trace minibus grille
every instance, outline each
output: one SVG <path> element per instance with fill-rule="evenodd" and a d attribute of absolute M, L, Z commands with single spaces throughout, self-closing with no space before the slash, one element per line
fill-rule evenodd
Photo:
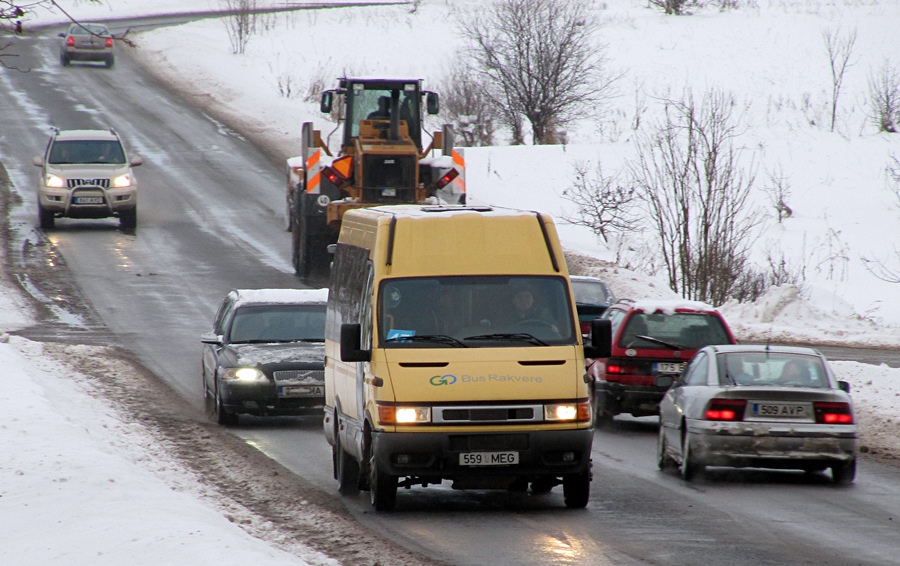
<path fill-rule="evenodd" d="M 514 423 L 533 422 L 543 422 L 543 410 L 541 405 L 526 406 L 518 405 L 501 405 L 499 406 L 470 406 L 434 407 L 432 411 L 432 423 L 455 424 Z"/>

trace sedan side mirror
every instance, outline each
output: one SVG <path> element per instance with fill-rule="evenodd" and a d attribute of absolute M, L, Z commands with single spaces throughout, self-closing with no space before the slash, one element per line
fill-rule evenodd
<path fill-rule="evenodd" d="M 217 335 L 213 332 L 205 332 L 200 337 L 200 341 L 205 344 L 221 345 L 223 337 L 221 335 Z"/>
<path fill-rule="evenodd" d="M 849 394 L 851 389 L 849 382 L 841 380 L 840 381 L 839 379 L 838 384 L 839 389 Z"/>

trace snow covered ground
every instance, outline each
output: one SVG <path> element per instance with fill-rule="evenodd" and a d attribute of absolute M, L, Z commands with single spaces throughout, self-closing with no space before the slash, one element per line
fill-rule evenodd
<path fill-rule="evenodd" d="M 468 185 L 472 201 L 542 210 L 561 218 L 570 212 L 560 196 L 567 173 L 575 162 L 602 160 L 606 171 L 620 166 L 633 152 L 631 123 L 654 119 L 654 96 L 677 96 L 688 83 L 697 94 L 712 86 L 734 92 L 746 123 L 743 142 L 763 171 L 779 171 L 791 183 L 792 218 L 768 222 L 755 248 L 758 260 L 782 252 L 805 273 L 802 286 L 777 288 L 752 305 L 729 303 L 720 307 L 742 340 L 802 341 L 892 347 L 900 344 L 900 301 L 892 301 L 897 287 L 870 275 L 862 258 L 897 261 L 887 226 L 896 225 L 899 203 L 887 180 L 884 167 L 897 152 L 898 135 L 877 134 L 867 121 L 865 98 L 867 73 L 900 52 L 900 0 L 756 0 L 755 8 L 667 19 L 641 0 L 619 0 L 595 5 L 605 21 L 610 63 L 625 73 L 619 98 L 600 121 L 586 121 L 569 133 L 570 146 L 477 148 L 466 151 Z M 0 360 L 5 394 L 0 400 L 0 442 L 6 455 L 0 466 L 0 564 L 133 564 L 180 563 L 328 564 L 328 558 L 295 546 L 289 553 L 250 535 L 218 507 L 186 470 L 159 450 L 151 433 L 96 396 L 90 380 L 39 344 L 6 334 L 31 324 L 34 315 L 5 276 L 0 283 Z M 330 85 L 341 73 L 422 77 L 430 85 L 440 79 L 460 42 L 451 30 L 453 18 L 482 3 L 477 0 L 423 0 L 414 14 L 407 6 L 323 10 L 270 16 L 268 31 L 252 38 L 245 56 L 232 56 L 223 23 L 213 20 L 136 35 L 136 56 L 167 80 L 209 95 L 207 110 L 249 130 L 262 131 L 272 147 L 284 147 L 286 156 L 297 151 L 300 122 L 313 121 L 329 132 L 314 102 L 280 96 L 278 85 L 293 80 L 299 93 L 319 78 Z M 900 443 L 895 433 L 900 419 L 900 370 L 848 362 L 832 363 L 840 378 L 851 382 L 866 451 L 899 457 Z M 619 296 L 662 297 L 671 295 L 659 278 L 579 257 L 610 260 L 615 253 L 581 228 L 561 225 L 572 271 L 606 278 Z M 858 38 L 835 133 L 825 126 L 831 81 L 822 45 L 822 32 L 858 30 Z M 110 19 L 141 14 L 217 9 L 222 4 L 214 0 L 109 0 L 100 6 L 77 0 L 59 2 L 80 19 Z M 65 21 L 61 14 L 41 13 L 25 20 L 26 32 L 37 23 Z M 334 29 L 353 29 L 341 42 L 334 41 Z M 757 204 L 767 204 L 761 190 Z"/>

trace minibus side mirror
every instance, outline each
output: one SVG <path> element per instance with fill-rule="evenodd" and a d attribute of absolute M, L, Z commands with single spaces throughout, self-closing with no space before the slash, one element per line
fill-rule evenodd
<path fill-rule="evenodd" d="M 584 346 L 584 355 L 588 358 L 608 358 L 611 354 L 612 330 L 610 319 L 594 319 L 591 324 L 591 344 Z"/>
<path fill-rule="evenodd" d="M 340 350 L 341 360 L 345 362 L 362 362 L 371 360 L 371 351 L 361 349 L 361 336 L 362 334 L 361 325 L 357 323 L 349 323 L 341 325 L 340 344 Z"/>

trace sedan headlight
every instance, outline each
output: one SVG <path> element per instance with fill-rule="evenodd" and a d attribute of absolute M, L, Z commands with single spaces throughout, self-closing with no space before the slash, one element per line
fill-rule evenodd
<path fill-rule="evenodd" d="M 53 188 L 63 188 L 67 185 L 64 179 L 54 174 L 48 174 L 46 178 L 46 186 Z"/>
<path fill-rule="evenodd" d="M 117 177 L 113 180 L 113 186 L 116 188 L 129 188 L 132 184 L 132 179 L 130 174 L 124 174 Z"/>
<path fill-rule="evenodd" d="M 228 369 L 223 372 L 223 379 L 231 381 L 251 382 L 256 381 L 266 381 L 267 379 L 263 372 L 256 368 L 245 368 L 232 368 Z"/>
<path fill-rule="evenodd" d="M 590 402 L 572 402 L 570 403 L 561 403 L 544 405 L 544 417 L 545 421 L 589 421 L 591 416 Z"/>

